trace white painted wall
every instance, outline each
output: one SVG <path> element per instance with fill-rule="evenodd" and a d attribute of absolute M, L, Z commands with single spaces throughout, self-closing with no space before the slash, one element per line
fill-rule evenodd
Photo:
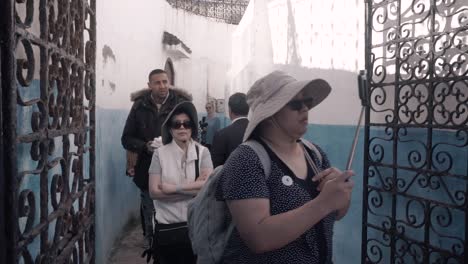
<path fill-rule="evenodd" d="M 310 119 L 312 123 L 328 124 L 354 124 L 357 120 L 360 109 L 357 84 L 357 73 L 364 68 L 364 1 L 334 0 L 330 1 L 314 0 L 252 0 L 240 24 L 233 34 L 232 68 L 230 70 L 231 79 L 229 93 L 240 91 L 246 92 L 256 79 L 275 69 L 280 69 L 288 72 L 299 79 L 323 78 L 329 82 L 333 88 L 331 95 L 320 105 L 310 112 Z"/>
<path fill-rule="evenodd" d="M 105 108 L 129 108 L 131 104 L 129 98 L 130 93 L 147 86 L 147 76 L 152 69 L 163 68 L 169 55 L 162 43 L 163 32 L 167 31 L 182 40 L 192 51 L 191 57 L 187 59 L 179 59 L 171 58 L 174 64 L 176 80 L 175 85 L 191 92 L 194 97 L 194 103 L 199 111 L 203 111 L 206 100 L 207 94 L 216 98 L 223 98 L 225 88 L 228 84 L 227 73 L 230 67 L 231 41 L 231 36 L 235 26 L 223 23 L 173 8 L 165 0 L 143 0 L 136 3 L 123 0 L 103 0 L 97 2 L 97 38 L 97 106 Z M 115 60 L 109 58 L 105 64 L 102 50 L 105 45 L 109 46 L 115 56 Z M 114 92 L 110 87 L 110 82 L 115 84 Z"/>

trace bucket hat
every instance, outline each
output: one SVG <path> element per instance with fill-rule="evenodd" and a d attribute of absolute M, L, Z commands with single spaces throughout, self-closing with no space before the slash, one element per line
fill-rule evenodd
<path fill-rule="evenodd" d="M 331 91 L 330 85 L 324 79 L 304 80 L 298 81 L 293 77 L 282 71 L 274 71 L 258 80 L 257 80 L 249 90 L 247 94 L 247 102 L 250 108 L 248 119 L 250 119 L 244 135 L 243 141 L 249 139 L 252 133 L 259 124 L 264 120 L 272 116 L 281 109 L 301 91 L 304 89 L 305 96 L 314 98 L 311 108 L 315 107 L 327 97 Z"/>
<path fill-rule="evenodd" d="M 191 135 L 192 139 L 196 140 L 198 136 L 198 118 L 196 109 L 192 102 L 188 101 L 184 101 L 176 105 L 173 109 L 168 115 L 162 126 L 161 137 L 162 135 L 162 143 L 165 145 L 171 142 L 173 138 L 170 132 L 171 126 L 170 128 L 172 118 L 176 112 L 185 112 L 189 117 L 193 125 L 191 128 Z"/>

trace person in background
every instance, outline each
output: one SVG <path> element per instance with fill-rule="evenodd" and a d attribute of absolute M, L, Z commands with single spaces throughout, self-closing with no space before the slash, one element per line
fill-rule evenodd
<path fill-rule="evenodd" d="M 207 117 L 205 120 L 206 124 L 207 125 L 202 128 L 203 129 L 202 133 L 205 133 L 204 137 L 202 137 L 202 144 L 204 144 L 207 148 L 211 150 L 214 134 L 219 130 L 221 126 L 221 122 L 220 120 L 216 115 L 215 109 L 214 102 L 211 101 L 207 103 L 205 107 L 207 112 Z"/>
<path fill-rule="evenodd" d="M 192 250 L 187 227 L 187 209 L 188 203 L 198 192 L 203 186 L 213 169 L 209 150 L 196 141 L 198 132 L 197 113 L 194 106 L 191 102 L 182 102 L 176 106 L 168 116 L 162 127 L 162 141 L 163 145 L 154 152 L 149 170 L 149 191 L 156 209 L 155 243 L 154 248 L 155 256 L 160 264 L 196 264 L 196 259 Z"/>
<path fill-rule="evenodd" d="M 304 81 L 299 81 L 283 72 L 275 71 L 256 81 L 247 94 L 247 101 L 250 107 L 249 122 L 244 135 L 244 141 L 254 139 L 264 146 L 271 159 L 271 171 L 267 178 L 258 156 L 249 146 L 241 145 L 233 152 L 224 166 L 217 188 L 216 199 L 226 201 L 235 227 L 227 243 L 221 263 L 237 263 L 300 264 L 304 263 L 321 264 L 332 264 L 332 238 L 334 221 L 345 216 L 349 207 L 353 185 L 351 170 L 343 172 L 331 166 L 326 154 L 318 147 L 310 147 L 300 139 L 306 133 L 308 125 L 308 111 L 327 97 L 331 90 L 328 83 L 320 79 Z"/>
<path fill-rule="evenodd" d="M 141 192 L 141 206 L 140 204 L 142 227 L 145 240 L 144 247 L 149 249 L 153 233 L 153 225 L 152 221 L 154 213 L 154 209 L 152 200 L 149 196 L 148 189 L 148 170 L 151 162 L 151 158 L 154 150 L 162 144 L 156 138 L 161 136 L 161 125 L 175 105 L 183 101 L 193 100 L 191 95 L 182 90 L 173 88 L 169 86 L 169 81 L 166 72 L 160 69 L 155 69 L 149 73 L 148 80 L 148 88 L 136 92 L 131 95 L 131 99 L 134 103 L 127 118 L 121 139 L 121 143 L 126 150 L 136 153 L 136 164 L 133 170 L 133 181 L 137 185 Z"/>
<path fill-rule="evenodd" d="M 231 125 L 224 128 L 215 133 L 212 146 L 211 147 L 211 152 L 214 168 L 225 163 L 229 156 L 242 142 L 245 130 L 248 124 L 247 116 L 249 109 L 246 99 L 246 95 L 243 93 L 235 93 L 229 97 L 228 104 L 229 112 L 229 116 L 232 121 Z"/>

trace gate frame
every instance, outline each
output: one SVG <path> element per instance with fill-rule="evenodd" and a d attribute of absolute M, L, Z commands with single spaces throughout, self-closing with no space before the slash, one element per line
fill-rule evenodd
<path fill-rule="evenodd" d="M 14 139 L 16 138 L 16 103 L 16 99 L 15 78 L 15 72 L 16 64 L 14 54 L 14 34 L 15 30 L 14 13 L 14 3 L 10 0 L 0 1 L 0 36 L 1 58 L 1 90 L 0 95 L 2 108 L 0 119 L 1 123 L 0 148 L 0 163 L 1 173 L 0 177 L 1 195 L 1 203 L 0 208 L 4 221 L 0 221 L 0 228 L 2 228 L 1 245 L 2 260 L 5 263 L 17 263 L 17 257 L 16 246 L 18 239 L 16 229 L 10 227 L 16 227 L 17 211 L 10 206 L 17 203 L 17 199 L 15 194 L 16 186 L 15 175 L 17 174 L 16 151 L 16 143 Z M 10 142 L 9 146 L 5 142 Z"/>
<path fill-rule="evenodd" d="M 370 117 L 370 98 L 364 98 L 369 103 L 365 104 L 364 131 L 364 150 L 363 157 L 364 161 L 363 168 L 363 179 L 362 202 L 362 215 L 361 238 L 361 262 L 362 264 L 366 263 L 367 251 L 367 220 L 368 216 L 367 205 L 367 191 L 368 181 L 369 173 L 368 175 L 369 159 L 369 152 L 368 154 L 369 145 L 370 125 L 369 127 Z M 372 0 L 364 0 L 364 20 L 365 24 L 364 45 L 364 54 L 366 74 L 365 85 L 366 92 L 365 95 L 369 95 L 370 84 L 370 78 L 371 74 L 368 70 L 370 67 L 370 57 L 367 53 L 371 50 L 371 41 L 372 37 L 371 30 L 371 26 L 368 22 L 372 20 L 370 11 L 372 3 Z"/>

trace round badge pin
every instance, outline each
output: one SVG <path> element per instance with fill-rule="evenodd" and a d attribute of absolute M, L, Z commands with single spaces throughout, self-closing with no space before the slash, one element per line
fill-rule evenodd
<path fill-rule="evenodd" d="M 282 183 L 286 186 L 291 186 L 293 183 L 293 181 L 291 177 L 287 175 L 284 175 L 282 178 Z"/>

